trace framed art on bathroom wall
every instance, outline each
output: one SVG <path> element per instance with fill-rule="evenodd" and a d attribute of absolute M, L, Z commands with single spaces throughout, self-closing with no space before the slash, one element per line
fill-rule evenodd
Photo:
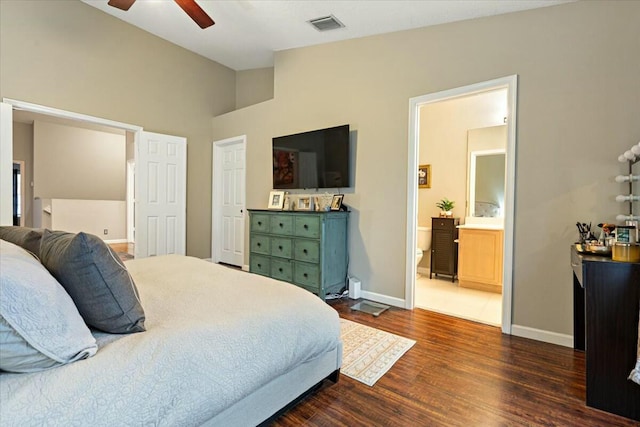
<path fill-rule="evenodd" d="M 418 182 L 419 188 L 431 188 L 431 165 L 420 165 L 418 169 Z"/>

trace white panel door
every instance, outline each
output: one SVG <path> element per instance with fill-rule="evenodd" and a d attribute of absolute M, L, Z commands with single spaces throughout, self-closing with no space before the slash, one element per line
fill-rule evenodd
<path fill-rule="evenodd" d="M 186 249 L 186 138 L 146 132 L 141 132 L 135 155 L 135 173 L 136 177 L 135 196 L 136 209 L 135 214 L 135 257 L 139 258 L 169 254 L 185 254 Z"/>
<path fill-rule="evenodd" d="M 213 205 L 213 215 L 212 256 L 215 262 L 221 262 L 242 267 L 244 261 L 245 175 L 245 137 L 239 137 L 214 143 Z"/>
<path fill-rule="evenodd" d="M 13 163 L 13 152 L 12 148 L 13 144 L 12 129 L 12 105 L 5 103 L 0 103 L 0 225 L 13 225 L 13 177 L 12 173 Z"/>

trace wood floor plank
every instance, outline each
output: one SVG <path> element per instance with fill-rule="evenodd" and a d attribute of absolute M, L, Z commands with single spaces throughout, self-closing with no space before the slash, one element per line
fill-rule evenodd
<path fill-rule="evenodd" d="M 344 318 L 416 340 L 415 344 L 372 388 L 343 375 L 337 384 L 326 383 L 315 393 L 273 422 L 273 426 L 465 426 L 639 426 L 635 421 L 587 407 L 585 403 L 585 354 L 569 348 L 502 334 L 498 328 L 419 309 L 411 311 L 392 308 L 377 318 L 365 313 L 349 310 L 354 300 L 338 300 L 329 302 Z"/>

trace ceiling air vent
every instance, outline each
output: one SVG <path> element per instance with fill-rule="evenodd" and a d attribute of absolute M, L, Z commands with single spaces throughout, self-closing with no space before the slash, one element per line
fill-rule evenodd
<path fill-rule="evenodd" d="M 313 19 L 308 22 L 319 31 L 325 31 L 332 30 L 345 27 L 343 23 L 341 23 L 335 16 L 331 15 L 329 16 Z"/>

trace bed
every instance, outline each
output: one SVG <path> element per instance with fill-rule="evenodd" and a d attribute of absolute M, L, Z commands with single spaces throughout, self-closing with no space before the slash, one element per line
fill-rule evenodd
<path fill-rule="evenodd" d="M 338 314 L 315 295 L 289 284 L 190 257 L 171 255 L 128 261 L 125 266 L 135 282 L 144 311 L 144 333 L 113 334 L 91 329 L 98 350 L 91 357 L 39 372 L 0 374 L 0 426 L 52 425 L 81 425 L 254 426 L 269 420 L 326 379 L 337 381 L 341 363 L 342 347 Z"/>

